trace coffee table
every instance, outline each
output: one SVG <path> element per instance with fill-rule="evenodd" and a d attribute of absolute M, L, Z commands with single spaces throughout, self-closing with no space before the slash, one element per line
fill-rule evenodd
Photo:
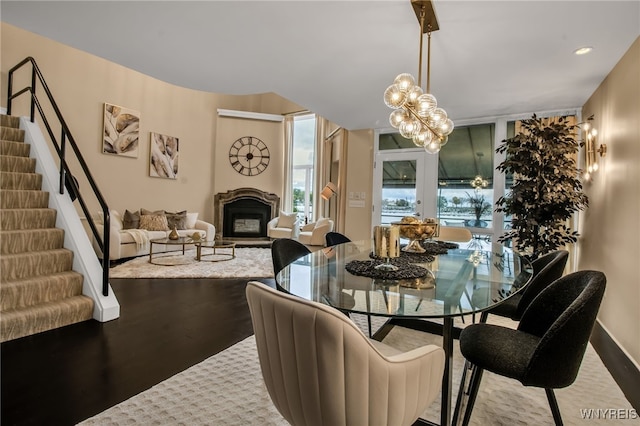
<path fill-rule="evenodd" d="M 165 266 L 173 266 L 181 264 L 185 264 L 189 263 L 188 261 L 180 262 L 175 262 L 177 255 L 174 253 L 169 252 L 169 254 L 161 257 L 156 256 L 156 258 L 154 261 L 153 255 L 153 251 L 154 245 L 182 245 L 182 253 L 183 257 L 185 253 L 185 246 L 189 244 L 198 244 L 190 237 L 180 237 L 177 239 L 171 239 L 167 237 L 165 238 L 157 239 L 153 239 L 149 241 L 150 245 L 149 250 L 149 263 Z M 173 258 L 171 262 L 158 262 L 158 259 L 163 259 L 169 257 Z"/>
<path fill-rule="evenodd" d="M 225 240 L 203 240 L 196 243 L 196 261 L 203 261 L 202 257 L 213 257 L 205 260 L 212 262 L 226 261 L 235 258 L 235 250 L 236 242 Z M 202 248 L 208 248 L 212 249 L 212 253 L 202 254 Z M 219 253 L 217 252 L 223 248 L 226 252 Z"/>

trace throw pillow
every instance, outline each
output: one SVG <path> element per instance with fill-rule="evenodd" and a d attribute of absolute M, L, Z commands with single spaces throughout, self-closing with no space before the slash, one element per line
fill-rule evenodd
<path fill-rule="evenodd" d="M 301 227 L 300 230 L 304 232 L 312 231 L 315 227 L 317 225 L 313 222 L 311 223 L 309 223 Z"/>
<path fill-rule="evenodd" d="M 140 229 L 151 231 L 169 231 L 167 219 L 165 215 L 140 215 Z"/>
<path fill-rule="evenodd" d="M 112 227 L 119 231 L 123 229 L 124 228 L 123 219 L 118 211 L 114 210 L 110 210 L 110 223 Z M 104 224 L 104 220 L 102 212 L 100 212 L 101 222 L 99 223 Z"/>
<path fill-rule="evenodd" d="M 320 227 L 329 224 L 329 219 L 325 218 L 322 218 L 318 219 L 315 226 L 318 227 Z"/>
<path fill-rule="evenodd" d="M 195 212 L 191 213 L 187 213 L 186 225 L 186 229 L 195 229 L 197 218 L 198 220 L 198 212 Z"/>
<path fill-rule="evenodd" d="M 164 210 L 152 211 L 151 211 L 144 209 L 140 209 L 140 214 L 143 215 L 165 215 L 165 214 Z"/>
<path fill-rule="evenodd" d="M 165 215 L 167 218 L 168 225 L 170 229 L 176 229 L 181 230 L 188 229 L 186 226 L 187 218 L 187 214 L 186 210 L 184 211 L 174 213 L 165 211 Z"/>
<path fill-rule="evenodd" d="M 296 213 L 288 213 L 281 211 L 280 212 L 280 213 L 277 227 L 282 228 L 293 228 L 297 215 Z"/>
<path fill-rule="evenodd" d="M 140 227 L 140 215 L 139 211 L 131 212 L 129 210 L 125 210 L 123 221 L 123 229 L 136 229 Z"/>

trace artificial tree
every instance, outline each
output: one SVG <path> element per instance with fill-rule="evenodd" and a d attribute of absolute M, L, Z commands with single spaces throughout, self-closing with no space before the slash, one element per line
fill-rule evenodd
<path fill-rule="evenodd" d="M 512 216 L 512 227 L 497 240 L 503 242 L 511 241 L 514 247 L 532 259 L 575 242 L 580 234 L 570 228 L 568 221 L 576 211 L 582 210 L 588 206 L 588 198 L 583 192 L 576 161 L 577 151 L 583 144 L 576 139 L 577 125 L 570 124 L 565 116 L 553 122 L 547 122 L 533 114 L 532 119 L 521 120 L 521 131 L 513 137 L 502 141 L 496 152 L 506 154 L 504 161 L 497 166 L 502 173 L 513 175 L 513 185 L 508 195 L 498 198 L 496 211 Z"/>

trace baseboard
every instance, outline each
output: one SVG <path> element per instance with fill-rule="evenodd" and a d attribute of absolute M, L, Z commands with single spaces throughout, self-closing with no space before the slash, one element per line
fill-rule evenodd
<path fill-rule="evenodd" d="M 636 365 L 624 352 L 616 343 L 597 320 L 590 339 L 592 345 L 630 403 L 636 411 L 640 412 L 640 371 Z"/>

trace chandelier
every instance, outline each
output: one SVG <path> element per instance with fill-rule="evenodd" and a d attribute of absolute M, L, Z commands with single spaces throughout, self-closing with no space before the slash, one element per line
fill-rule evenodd
<path fill-rule="evenodd" d="M 420 23 L 420 38 L 418 79 L 417 83 L 412 75 L 408 73 L 403 73 L 397 76 L 392 84 L 385 90 L 384 101 L 387 106 L 394 109 L 389 118 L 391 125 L 398 130 L 402 136 L 413 141 L 416 146 L 422 147 L 429 153 L 438 153 L 448 140 L 448 135 L 453 131 L 454 125 L 452 120 L 448 118 L 445 110 L 437 106 L 436 98 L 430 92 L 430 54 L 431 32 L 439 29 L 431 0 L 412 0 L 412 4 Z M 426 31 L 427 35 L 427 58 L 426 91 L 422 90 L 422 67 L 423 35 Z"/>

